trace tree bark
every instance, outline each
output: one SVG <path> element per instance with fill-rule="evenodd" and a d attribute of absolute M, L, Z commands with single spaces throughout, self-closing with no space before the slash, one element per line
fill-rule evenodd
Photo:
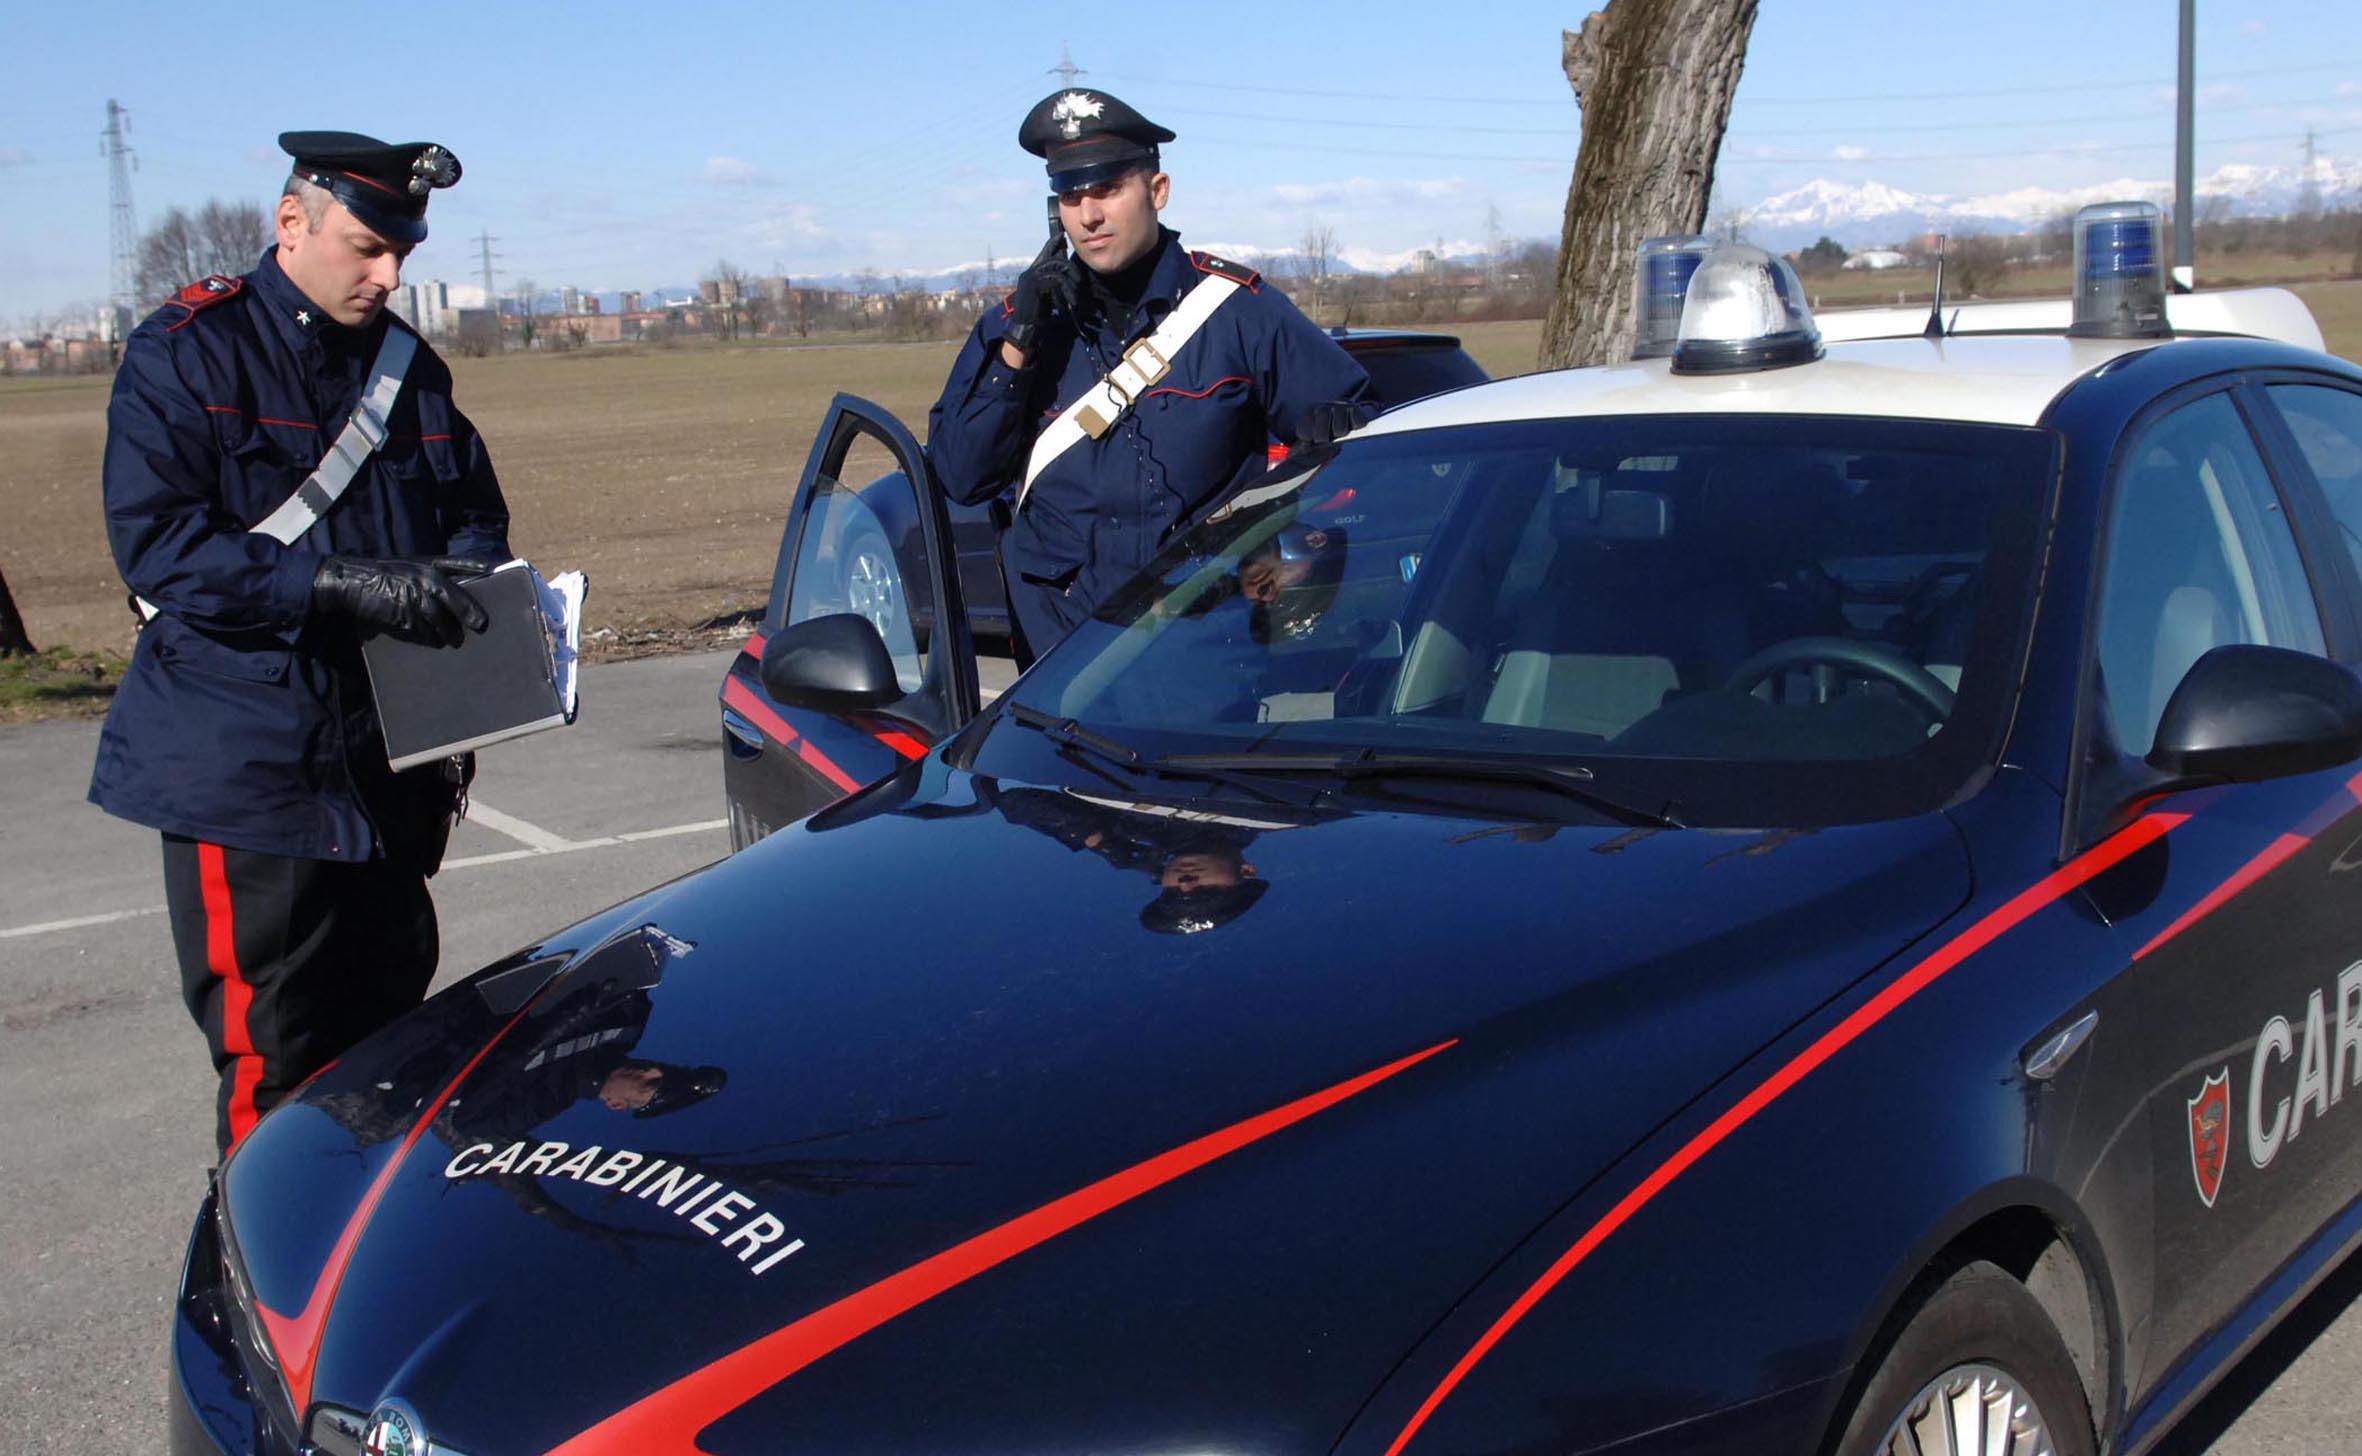
<path fill-rule="evenodd" d="M 1646 236 L 1702 232 L 1714 170 L 1757 7 L 1757 0 L 1611 0 L 1604 10 L 1587 15 L 1580 32 L 1562 32 L 1562 64 L 1583 115 L 1579 148 L 1564 217 L 1558 273 L 1537 362 L 1545 370 L 1627 358 L 1636 330 L 1633 295 L 1636 250 Z"/>
<path fill-rule="evenodd" d="M 15 655 L 33 655 L 36 650 L 28 635 L 21 616 L 6 582 L 4 572 L 0 572 L 0 657 Z"/>

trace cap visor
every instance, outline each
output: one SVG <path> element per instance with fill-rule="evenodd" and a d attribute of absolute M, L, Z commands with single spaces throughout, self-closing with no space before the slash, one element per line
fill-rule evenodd
<path fill-rule="evenodd" d="M 365 197 L 356 197 L 346 190 L 338 189 L 333 192 L 338 200 L 356 219 L 392 243 L 414 247 L 428 236 L 428 225 L 423 215 L 409 215 L 380 207 Z"/>
<path fill-rule="evenodd" d="M 1148 166 L 1151 159 L 1143 152 L 1136 152 L 1127 156 L 1080 166 L 1064 166 L 1049 173 L 1049 187 L 1054 194 L 1075 191 L 1120 178 Z"/>

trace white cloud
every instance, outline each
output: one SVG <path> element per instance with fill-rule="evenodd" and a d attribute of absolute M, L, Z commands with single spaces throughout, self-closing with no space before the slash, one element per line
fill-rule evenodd
<path fill-rule="evenodd" d="M 1867 148 L 1858 145 L 1846 144 L 1835 147 L 1832 152 L 1834 159 L 1842 161 L 1859 161 L 1867 158 L 1870 154 Z"/>
<path fill-rule="evenodd" d="M 24 165 L 32 161 L 32 154 L 23 147 L 11 145 L 0 145 L 0 168 Z"/>
<path fill-rule="evenodd" d="M 735 231 L 757 254 L 775 254 L 789 256 L 831 255 L 837 251 L 837 240 L 825 224 L 817 207 L 809 204 L 790 204 L 768 207 L 743 222 Z"/>
<path fill-rule="evenodd" d="M 2235 83 L 2218 83 L 2199 85 L 2195 99 L 2198 106 L 2244 104 L 2249 96 L 2245 88 Z"/>
<path fill-rule="evenodd" d="M 755 164 L 736 158 L 725 156 L 713 156 L 706 160 L 701 170 L 702 179 L 709 183 L 726 186 L 751 186 L 765 184 L 776 180 L 773 174 Z"/>
<path fill-rule="evenodd" d="M 2257 18 L 2250 18 L 2242 23 L 2240 29 L 2242 34 L 2252 36 L 2266 34 L 2267 27 L 2266 22 Z"/>
<path fill-rule="evenodd" d="M 2340 97 L 2362 95 L 2362 84 L 2350 80 L 2339 82 L 2335 89 L 2335 94 Z"/>

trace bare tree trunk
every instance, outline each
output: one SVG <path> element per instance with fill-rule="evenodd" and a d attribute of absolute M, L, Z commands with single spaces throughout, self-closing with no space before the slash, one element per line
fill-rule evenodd
<path fill-rule="evenodd" d="M 1702 232 L 1716 162 L 1758 0 L 1611 0 L 1604 10 L 1587 15 L 1580 32 L 1562 32 L 1562 64 L 1583 113 L 1580 145 L 1566 208 L 1557 278 L 1537 362 L 1543 369 L 1584 365 L 1627 357 L 1634 337 L 1634 260 L 1639 243 L 1648 236 Z"/>
<path fill-rule="evenodd" d="M 0 573 L 0 657 L 15 655 L 32 655 L 36 650 L 28 635 L 22 619 L 5 579 L 4 573 Z"/>

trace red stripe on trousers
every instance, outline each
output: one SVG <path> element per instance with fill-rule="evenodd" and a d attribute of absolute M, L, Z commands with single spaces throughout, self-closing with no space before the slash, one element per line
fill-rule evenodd
<path fill-rule="evenodd" d="M 223 981 L 222 1048 L 234 1061 L 228 1116 L 231 1148 L 235 1148 L 257 1121 L 255 1094 L 263 1072 L 263 1062 L 255 1048 L 250 1023 L 253 993 L 238 964 L 234 936 L 234 917 L 222 846 L 200 842 L 197 847 L 202 900 L 205 910 L 208 969 Z"/>

